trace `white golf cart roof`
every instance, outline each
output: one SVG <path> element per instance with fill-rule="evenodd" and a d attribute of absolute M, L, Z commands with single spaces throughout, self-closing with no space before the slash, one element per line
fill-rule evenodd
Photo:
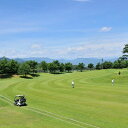
<path fill-rule="evenodd" d="M 24 95 L 16 95 L 16 97 L 24 97 Z"/>

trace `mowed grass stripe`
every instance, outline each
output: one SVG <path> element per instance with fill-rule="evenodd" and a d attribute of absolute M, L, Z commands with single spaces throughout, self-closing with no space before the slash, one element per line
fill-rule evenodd
<path fill-rule="evenodd" d="M 46 111 L 43 111 L 36 108 L 30 107 L 24 107 L 21 109 L 29 110 L 37 113 L 43 115 L 51 117 L 65 122 L 78 126 L 81 128 L 85 128 L 86 127 L 87 128 L 87 126 L 91 127 L 95 128 L 99 128 L 101 127 L 97 127 L 97 126 L 82 122 L 80 122 L 80 121 L 69 118 L 59 115 L 57 115 L 57 114 Z M 4 96 L 0 95 L 0 98 L 2 98 L 2 100 L 8 103 L 12 106 L 13 105 L 13 101 L 8 98 Z M 82 126 L 82 125 L 86 125 L 86 126 Z"/>
<path fill-rule="evenodd" d="M 0 81 L 0 93 L 6 95 L 12 99 L 17 94 L 25 94 L 27 97 L 29 106 L 41 109 L 39 110 L 44 110 L 78 120 L 99 126 L 105 128 L 123 128 L 127 127 L 127 117 L 128 111 L 127 113 L 128 105 L 128 85 L 127 87 L 128 79 L 128 73 L 127 69 L 121 70 L 121 76 L 118 75 L 118 70 L 109 70 L 95 71 L 77 72 L 58 75 L 48 74 L 43 73 L 38 77 L 30 80 L 22 79 L 13 79 L 15 78 Z M 76 85 L 74 89 L 72 89 L 71 84 L 71 80 L 74 80 Z M 112 88 L 111 81 L 114 77 L 115 81 L 115 85 Z M 5 84 L 6 88 L 2 85 Z M 15 84 L 9 84 L 13 82 Z"/>

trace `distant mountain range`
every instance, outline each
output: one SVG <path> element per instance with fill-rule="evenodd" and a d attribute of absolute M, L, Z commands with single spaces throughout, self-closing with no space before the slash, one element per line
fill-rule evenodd
<path fill-rule="evenodd" d="M 32 57 L 28 58 L 15 58 L 15 60 L 19 62 L 23 62 L 31 60 L 34 60 L 38 62 L 39 63 L 42 61 L 46 61 L 48 63 L 55 61 L 53 60 L 58 60 L 59 62 L 64 63 L 70 62 L 75 65 L 79 64 L 80 63 L 84 63 L 85 65 L 89 65 L 87 64 L 92 63 L 96 65 L 98 62 L 102 62 L 102 59 L 96 58 L 83 58 L 69 59 L 55 59 L 45 58 L 41 57 L 43 58 L 39 57 Z M 109 59 L 104 59 L 104 61 L 109 61 L 113 62 L 119 58 L 111 58 Z"/>

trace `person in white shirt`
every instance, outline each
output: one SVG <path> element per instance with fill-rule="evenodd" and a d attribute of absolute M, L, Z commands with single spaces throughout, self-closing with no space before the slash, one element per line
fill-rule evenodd
<path fill-rule="evenodd" d="M 72 82 L 71 85 L 72 83 L 72 88 L 74 88 L 75 84 L 73 80 Z"/>
<path fill-rule="evenodd" d="M 19 107 L 21 104 L 21 100 L 20 98 L 17 104 Z"/>
<path fill-rule="evenodd" d="M 114 84 L 115 80 L 113 78 L 112 80 L 112 86 L 114 86 Z"/>

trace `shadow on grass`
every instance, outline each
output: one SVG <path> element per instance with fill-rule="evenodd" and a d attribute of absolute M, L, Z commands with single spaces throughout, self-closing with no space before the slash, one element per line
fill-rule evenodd
<path fill-rule="evenodd" d="M 49 73 L 52 74 L 58 75 L 61 74 L 65 74 L 65 72 L 60 73 L 62 72 L 57 72 L 55 73 Z"/>
<path fill-rule="evenodd" d="M 20 78 L 29 79 L 33 79 L 33 77 L 25 76 L 20 76 Z"/>
<path fill-rule="evenodd" d="M 12 74 L 0 74 L 0 79 L 2 79 L 11 78 L 12 76 Z"/>
<path fill-rule="evenodd" d="M 39 77 L 41 75 L 37 74 L 29 74 L 29 76 L 25 75 L 27 76 L 20 76 L 20 78 L 29 79 L 33 79 L 33 77 Z"/>
<path fill-rule="evenodd" d="M 74 73 L 72 72 L 65 72 L 68 73 Z"/>
<path fill-rule="evenodd" d="M 33 77 L 39 77 L 41 75 L 37 74 L 29 74 Z"/>

